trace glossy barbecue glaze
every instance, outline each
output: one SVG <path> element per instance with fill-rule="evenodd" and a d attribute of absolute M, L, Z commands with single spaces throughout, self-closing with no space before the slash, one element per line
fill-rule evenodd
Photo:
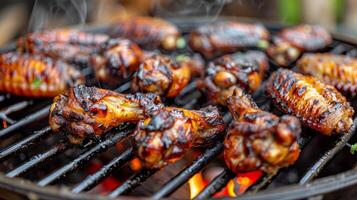
<path fill-rule="evenodd" d="M 353 109 L 343 96 L 331 85 L 325 84 L 315 78 L 297 73 L 289 70 L 279 69 L 278 71 L 272 74 L 267 83 L 267 93 L 281 110 L 285 112 L 296 116 L 307 126 L 326 135 L 330 135 L 334 133 L 341 133 L 349 131 L 349 130 L 353 123 L 352 117 L 354 113 Z"/>
<path fill-rule="evenodd" d="M 55 29 L 51 30 L 48 30 L 37 32 L 30 33 L 23 37 L 18 40 L 18 47 L 26 48 L 30 48 L 38 46 L 47 45 L 53 43 L 64 43 L 83 46 L 98 46 L 102 44 L 108 40 L 109 36 L 102 34 L 98 34 L 83 32 L 76 29 Z"/>
<path fill-rule="evenodd" d="M 297 61 L 297 67 L 300 72 L 304 74 L 311 75 L 319 79 L 328 84 L 333 85 L 337 89 L 345 94 L 355 96 L 357 93 L 357 59 L 343 55 L 330 54 L 326 53 L 322 54 L 312 54 L 304 54 L 302 58 Z"/>
<path fill-rule="evenodd" d="M 149 92 L 154 93 L 161 96 L 170 97 L 168 98 L 177 96 L 180 92 L 189 82 L 191 78 L 191 73 L 190 64 L 187 62 L 177 62 L 166 56 L 162 55 L 154 55 L 150 57 L 145 59 L 144 59 L 138 70 L 134 76 L 131 87 L 133 92 L 142 92 L 146 93 Z"/>
<path fill-rule="evenodd" d="M 169 22 L 159 18 L 143 17 L 135 17 L 127 19 L 123 19 L 119 21 L 114 24 L 110 31 L 110 35 L 113 37 L 123 37 L 131 40 L 143 47 L 154 48 L 161 47 L 167 50 L 173 50 L 176 48 L 176 44 L 177 40 L 180 36 L 180 32 L 178 28 L 173 24 Z"/>
<path fill-rule="evenodd" d="M 303 52 L 310 51 L 308 52 L 321 50 L 325 48 L 332 42 L 332 38 L 329 32 L 325 29 L 323 27 L 310 25 L 299 25 L 294 27 L 284 29 L 274 38 L 273 43 L 267 50 L 268 55 L 280 65 L 287 66 L 296 60 L 301 54 Z"/>
<path fill-rule="evenodd" d="M 146 167 L 151 168 L 160 168 L 181 158 L 187 150 L 194 146 L 206 146 L 215 141 L 212 140 L 223 134 L 225 126 L 223 120 L 216 107 L 211 106 L 197 110 L 188 110 L 180 108 L 167 107 L 162 109 L 151 117 L 141 121 L 138 125 L 134 133 L 135 137 L 135 144 L 138 151 L 138 156 Z"/>
<path fill-rule="evenodd" d="M 43 31 L 30 33 L 19 39 L 18 38 L 17 45 L 19 51 L 27 52 L 37 54 L 42 54 L 53 58 L 75 63 L 86 64 L 89 62 L 89 55 L 98 51 L 99 47 L 109 39 L 109 36 L 102 34 L 89 33 L 80 31 L 75 29 L 55 29 Z"/>
<path fill-rule="evenodd" d="M 268 173 L 272 173 L 279 169 L 293 164 L 299 156 L 300 152 L 299 146 L 296 140 L 301 131 L 301 126 L 299 120 L 295 117 L 286 115 L 279 117 L 273 114 L 264 111 L 258 108 L 251 98 L 241 90 L 237 88 L 234 95 L 229 98 L 228 103 L 228 107 L 234 118 L 234 119 L 228 130 L 224 143 L 224 156 L 227 166 L 234 172 L 239 173 L 257 170 L 261 170 Z"/>
<path fill-rule="evenodd" d="M 102 47 L 98 54 L 91 56 L 91 64 L 94 69 L 95 74 L 97 79 L 103 82 L 112 84 L 116 84 L 130 77 L 138 69 L 141 62 L 142 57 L 143 53 L 139 47 L 134 43 L 129 40 L 125 39 L 111 39 Z"/>
<path fill-rule="evenodd" d="M 207 69 L 206 76 L 203 83 L 199 84 L 205 91 L 211 100 L 222 105 L 226 105 L 227 98 L 231 96 L 236 88 L 240 87 L 250 92 L 253 92 L 257 90 L 261 84 L 265 73 L 268 70 L 269 66 L 267 58 L 264 53 L 257 51 L 249 51 L 245 53 L 237 53 L 220 57 L 210 63 Z"/>
<path fill-rule="evenodd" d="M 67 88 L 76 84 L 84 82 L 84 77 L 73 67 L 64 62 L 43 56 L 16 52 L 11 52 L 0 55 L 0 91 L 20 96 L 35 97 L 53 97 L 65 91 Z"/>
<path fill-rule="evenodd" d="M 50 110 L 49 124 L 53 131 L 58 132 L 62 131 L 67 134 L 71 143 L 78 144 L 82 142 L 86 138 L 90 139 L 94 137 L 99 137 L 106 132 L 124 122 L 137 122 L 149 115 L 157 109 L 162 107 L 160 99 L 158 96 L 151 94 L 121 94 L 108 90 L 100 89 L 93 87 L 87 87 L 83 85 L 79 85 L 69 90 L 67 94 L 60 95 L 55 98 Z"/>
<path fill-rule="evenodd" d="M 189 44 L 192 49 L 202 54 L 207 58 L 227 53 L 233 52 L 239 49 L 253 47 L 262 47 L 267 45 L 270 35 L 267 29 L 261 25 L 253 24 L 249 24 L 241 23 L 233 21 L 222 21 L 209 24 L 205 24 L 196 28 L 190 33 L 189 38 Z"/>

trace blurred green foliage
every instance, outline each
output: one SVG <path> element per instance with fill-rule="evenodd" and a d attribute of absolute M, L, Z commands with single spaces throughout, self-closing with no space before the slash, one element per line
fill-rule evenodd
<path fill-rule="evenodd" d="M 302 9 L 302 1 L 298 0 L 277 0 L 277 4 L 280 18 L 282 22 L 289 24 L 295 24 L 299 23 L 303 21 L 302 16 L 303 16 Z M 343 19 L 344 12 L 345 0 L 326 0 L 326 2 L 331 3 L 335 13 L 336 19 L 334 19 L 338 22 L 342 21 Z"/>
<path fill-rule="evenodd" d="M 283 23 L 290 24 L 295 24 L 300 23 L 302 19 L 301 20 L 302 15 L 301 2 L 300 0 L 277 0 L 277 4 L 280 18 Z"/>

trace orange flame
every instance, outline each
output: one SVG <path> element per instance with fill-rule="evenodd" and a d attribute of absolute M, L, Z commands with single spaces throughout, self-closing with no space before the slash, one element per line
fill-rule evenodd
<path fill-rule="evenodd" d="M 137 171 L 141 169 L 142 167 L 141 161 L 137 158 L 135 158 L 130 161 L 130 166 L 133 171 Z"/>
<path fill-rule="evenodd" d="M 255 171 L 244 173 L 239 173 L 236 177 L 229 181 L 225 188 L 215 194 L 214 197 L 235 197 L 241 194 L 242 194 L 260 178 L 263 174 L 263 172 L 259 170 L 256 171 Z M 192 177 L 191 177 L 189 181 L 188 182 L 190 190 L 190 199 L 192 199 L 197 195 L 208 185 L 208 181 L 204 179 L 202 174 L 203 173 L 199 172 Z"/>
<path fill-rule="evenodd" d="M 229 181 L 226 187 L 227 187 L 227 192 L 230 197 L 235 197 L 238 195 L 242 194 L 252 185 L 263 175 L 262 171 L 258 170 L 256 171 L 255 171 L 244 173 L 240 173 L 233 179 Z"/>
<path fill-rule="evenodd" d="M 208 183 L 204 180 L 201 172 L 199 172 L 194 175 L 194 176 L 190 178 L 188 182 L 190 190 L 190 199 L 192 199 L 202 191 L 202 190 L 207 184 Z"/>

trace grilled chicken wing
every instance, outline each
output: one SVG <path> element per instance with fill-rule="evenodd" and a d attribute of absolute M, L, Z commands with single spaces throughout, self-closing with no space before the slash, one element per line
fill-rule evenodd
<path fill-rule="evenodd" d="M 35 97 L 53 97 L 65 91 L 67 87 L 72 86 L 78 83 L 84 82 L 84 77 L 73 67 L 61 61 L 38 55 L 24 54 L 17 52 L 11 52 L 0 55 L 0 91 L 9 93 L 20 96 Z"/>
<path fill-rule="evenodd" d="M 170 97 L 168 98 L 177 96 L 180 92 L 188 83 L 191 77 L 190 65 L 186 62 L 178 62 L 174 61 L 170 58 L 162 55 L 154 55 L 144 60 L 135 74 L 132 83 L 132 90 L 135 92 L 149 92 L 157 94 L 161 96 Z"/>
<path fill-rule="evenodd" d="M 161 110 L 156 114 L 151 117 L 141 121 L 138 125 L 134 133 L 135 137 L 135 144 L 137 148 L 139 157 L 147 168 L 160 168 L 170 163 L 174 162 L 183 156 L 185 152 L 193 146 L 198 146 L 207 145 L 213 142 L 213 138 L 217 138 L 218 135 L 223 134 L 225 125 L 224 124 L 223 119 L 219 114 L 217 108 L 210 106 L 196 111 L 194 110 L 187 110 L 179 108 L 167 107 Z"/>
<path fill-rule="evenodd" d="M 53 43 L 65 43 L 77 45 L 82 46 L 99 46 L 108 40 L 109 36 L 102 34 L 96 34 L 79 31 L 75 29 L 55 29 L 51 30 L 48 30 L 40 32 L 35 32 L 27 34 L 26 36 L 18 40 L 18 46 L 23 48 L 24 47 L 30 48 L 32 47 L 46 45 Z"/>
<path fill-rule="evenodd" d="M 226 55 L 219 58 L 210 63 L 206 75 L 205 81 L 199 85 L 204 89 L 211 100 L 222 105 L 226 105 L 227 98 L 232 95 L 234 90 L 238 87 L 241 87 L 245 89 L 250 92 L 256 91 L 261 84 L 263 78 L 265 73 L 268 69 L 269 65 L 266 57 L 264 53 L 257 51 L 249 51 L 245 53 L 237 53 L 230 55 Z"/>
<path fill-rule="evenodd" d="M 280 109 L 287 113 L 295 115 L 307 126 L 326 135 L 330 135 L 334 133 L 348 132 L 353 123 L 352 117 L 354 113 L 353 109 L 346 100 L 346 98 L 339 93 L 333 86 L 325 84 L 310 76 L 307 76 L 287 70 L 280 69 L 269 78 L 267 85 L 267 92 Z"/>
<path fill-rule="evenodd" d="M 279 65 L 286 66 L 293 62 L 300 56 L 302 52 L 309 51 L 317 51 L 325 48 L 332 42 L 332 38 L 329 32 L 325 29 L 319 26 L 304 25 L 301 25 L 290 28 L 287 28 L 282 30 L 278 35 L 278 36 L 274 38 L 274 42 L 267 50 L 268 55 L 278 63 Z"/>
<path fill-rule="evenodd" d="M 296 140 L 301 131 L 301 126 L 299 120 L 295 117 L 286 115 L 279 117 L 270 113 L 260 110 L 248 95 L 244 94 L 241 89 L 236 89 L 234 95 L 228 98 L 228 107 L 234 118 L 234 120 L 230 126 L 224 142 L 224 156 L 227 166 L 234 172 L 239 173 L 261 169 L 269 174 L 280 168 L 288 166 L 294 163 L 299 156 L 300 152 L 299 146 Z"/>
<path fill-rule="evenodd" d="M 232 21 L 226 21 L 222 22 L 218 22 L 211 24 L 207 24 L 200 26 L 191 32 L 189 36 L 189 44 L 192 49 L 203 54 L 207 59 L 220 54 L 232 52 L 238 49 L 252 47 L 261 47 L 267 45 L 270 35 L 267 29 L 261 25 L 253 24 L 248 24 L 240 23 Z"/>
<path fill-rule="evenodd" d="M 48 30 L 40 32 L 35 32 L 27 34 L 25 37 L 18 39 L 17 44 L 19 50 L 22 51 L 37 54 L 43 54 L 50 57 L 64 60 L 69 62 L 78 63 L 88 63 L 90 54 L 98 51 L 99 47 L 109 39 L 108 35 L 102 34 L 98 34 L 82 32 L 74 29 L 56 29 L 52 30 Z"/>
<path fill-rule="evenodd" d="M 155 110 L 161 108 L 160 100 L 158 96 L 151 94 L 146 94 L 124 95 L 112 91 L 91 87 L 87 87 L 83 85 L 78 85 L 68 91 L 68 94 L 60 95 L 55 98 L 50 110 L 50 114 L 49 123 L 52 130 L 56 132 L 62 131 L 66 133 L 71 143 L 77 144 L 82 143 L 83 139 L 94 137 L 100 137 L 102 134 L 124 122 L 136 122 L 151 114 Z"/>
<path fill-rule="evenodd" d="M 167 50 L 175 50 L 176 46 L 177 39 L 180 37 L 180 33 L 177 27 L 171 23 L 162 19 L 157 18 L 143 17 L 136 17 L 129 19 L 124 19 L 116 23 L 110 31 L 110 35 L 113 37 L 122 37 L 127 38 L 143 47 L 161 47 Z"/>
<path fill-rule="evenodd" d="M 302 58 L 298 60 L 297 67 L 301 73 L 311 75 L 319 79 L 328 84 L 332 85 L 340 91 L 345 94 L 349 94 L 355 96 L 357 93 L 357 59 L 342 55 L 338 55 L 325 53 L 326 54 L 304 54 Z"/>
<path fill-rule="evenodd" d="M 97 79 L 103 82 L 114 84 L 118 83 L 123 79 L 127 79 L 138 69 L 141 62 L 142 56 L 142 52 L 140 48 L 134 43 L 128 40 L 124 39 L 111 39 L 100 51 L 99 53 L 91 57 L 91 63 L 96 75 Z"/>

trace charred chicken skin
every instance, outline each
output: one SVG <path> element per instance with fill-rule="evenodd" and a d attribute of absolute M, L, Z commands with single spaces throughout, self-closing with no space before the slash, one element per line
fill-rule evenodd
<path fill-rule="evenodd" d="M 334 133 L 340 133 L 349 131 L 353 123 L 352 117 L 354 113 L 353 109 L 343 96 L 332 86 L 321 82 L 315 78 L 310 76 L 306 76 L 289 70 L 280 69 L 270 77 L 267 84 L 267 93 L 281 110 L 285 112 L 296 116 L 308 127 L 329 136 Z"/>
<path fill-rule="evenodd" d="M 183 88 L 187 85 L 190 80 L 191 76 L 190 64 L 186 61 L 182 62 L 177 62 L 166 56 L 160 55 L 153 55 L 143 61 L 138 70 L 135 74 L 133 79 L 131 87 L 134 92 L 142 92 L 146 93 L 149 92 L 154 93 L 158 95 L 167 97 L 169 98 L 177 96 Z"/>
<path fill-rule="evenodd" d="M 300 56 L 302 52 L 306 52 L 317 51 L 325 48 L 332 42 L 332 38 L 329 32 L 325 29 L 319 26 L 304 25 L 300 25 L 291 28 L 287 28 L 282 30 L 278 35 L 278 36 L 273 39 L 273 43 L 267 50 L 268 55 L 280 65 L 283 66 L 287 66 L 291 63 L 295 61 Z"/>
<path fill-rule="evenodd" d="M 158 96 L 151 94 L 140 94 L 140 93 L 133 95 L 130 94 L 126 95 L 107 90 L 95 88 L 96 87 L 87 87 L 83 85 L 79 85 L 70 89 L 67 94 L 60 95 L 55 98 L 50 110 L 49 122 L 51 129 L 55 132 L 63 132 L 67 134 L 71 143 L 76 144 L 80 144 L 86 138 L 90 139 L 94 137 L 99 137 L 106 132 L 124 122 L 136 122 L 148 116 L 157 109 L 161 109 L 160 99 Z"/>
<path fill-rule="evenodd" d="M 107 83 L 116 84 L 120 82 L 121 80 L 129 78 L 139 67 L 142 57 L 142 52 L 140 48 L 134 43 L 128 40 L 124 39 L 110 39 L 107 43 L 99 52 L 98 54 L 91 56 L 91 63 L 96 75 L 97 79 L 103 82 Z"/>
<path fill-rule="evenodd" d="M 227 165 L 233 172 L 238 173 L 246 172 L 256 170 L 261 170 L 267 173 L 272 173 L 282 167 L 285 167 L 293 164 L 299 156 L 300 152 L 299 146 L 296 139 L 301 132 L 301 126 L 299 120 L 295 117 L 286 115 L 279 117 L 273 114 L 261 110 L 257 106 L 247 94 L 244 94 L 242 90 L 237 89 L 234 95 L 229 98 L 228 103 L 228 107 L 234 118 L 232 123 L 229 128 L 224 141 L 224 157 Z"/>
<path fill-rule="evenodd" d="M 311 75 L 319 79 L 328 84 L 333 85 L 337 89 L 343 93 L 348 94 L 354 96 L 357 94 L 357 59 L 342 55 L 338 55 L 326 53 L 322 54 L 304 54 L 302 58 L 297 62 L 297 67 L 300 72 L 304 74 Z"/>
<path fill-rule="evenodd" d="M 78 70 L 64 62 L 47 57 L 42 56 L 16 52 L 12 52 L 8 53 L 0 54 L 0 91 L 9 93 L 20 96 L 33 97 L 53 97 L 64 92 L 67 88 L 76 84 L 84 82 L 84 78 Z"/>
<path fill-rule="evenodd" d="M 156 47 L 161 47 L 167 50 L 175 50 L 176 46 L 177 39 L 180 37 L 180 33 L 177 27 L 169 22 L 162 19 L 157 18 L 143 17 L 133 17 L 135 18 L 121 20 L 112 26 L 114 26 L 110 32 L 111 37 L 123 37 L 131 40 L 143 47 L 155 48 Z"/>
<path fill-rule="evenodd" d="M 105 43 L 109 38 L 106 34 L 98 34 L 82 32 L 74 29 L 55 29 L 53 30 L 48 30 L 40 32 L 35 32 L 27 34 L 25 37 L 21 38 L 17 41 L 18 49 L 21 51 L 37 54 L 43 54 L 50 57 L 64 60 L 69 62 L 82 63 L 87 63 L 89 58 L 89 54 L 93 53 L 97 51 L 101 44 Z"/>
<path fill-rule="evenodd" d="M 213 138 L 217 138 L 217 136 L 223 134 L 225 125 L 216 107 L 211 106 L 198 110 L 187 110 L 179 108 L 167 107 L 161 110 L 156 114 L 151 117 L 144 120 L 140 121 L 134 133 L 135 137 L 135 143 L 139 157 L 143 163 L 148 168 L 160 168 L 181 158 L 187 150 L 194 146 L 202 146 L 207 145 L 213 142 Z"/>
<path fill-rule="evenodd" d="M 219 58 L 210 63 L 207 69 L 206 77 L 200 85 L 205 91 L 211 100 L 218 104 L 225 105 L 228 98 L 232 95 L 234 90 L 239 87 L 246 89 L 249 92 L 253 92 L 257 90 L 261 84 L 265 73 L 268 70 L 269 66 L 267 59 L 264 53 L 257 51 L 249 51 L 245 53 L 237 53 L 230 55 L 226 55 Z"/>
<path fill-rule="evenodd" d="M 43 45 L 47 45 L 53 43 L 65 43 L 77 45 L 82 46 L 98 46 L 105 42 L 109 39 L 109 36 L 102 34 L 98 34 L 88 33 L 80 31 L 73 29 L 54 29 L 52 30 L 48 30 L 40 32 L 35 32 L 27 34 L 24 38 L 20 38 L 18 41 L 18 47 L 25 47 L 29 48 Z"/>
<path fill-rule="evenodd" d="M 253 47 L 258 47 L 266 45 L 268 42 L 270 35 L 267 29 L 261 25 L 253 24 L 248 24 L 240 23 L 232 21 L 226 21 L 224 22 L 217 22 L 212 24 L 208 24 L 200 26 L 191 32 L 189 36 L 189 44 L 192 49 L 202 54 L 207 58 L 210 58 L 224 53 L 228 53 L 233 52 L 239 49 Z"/>

